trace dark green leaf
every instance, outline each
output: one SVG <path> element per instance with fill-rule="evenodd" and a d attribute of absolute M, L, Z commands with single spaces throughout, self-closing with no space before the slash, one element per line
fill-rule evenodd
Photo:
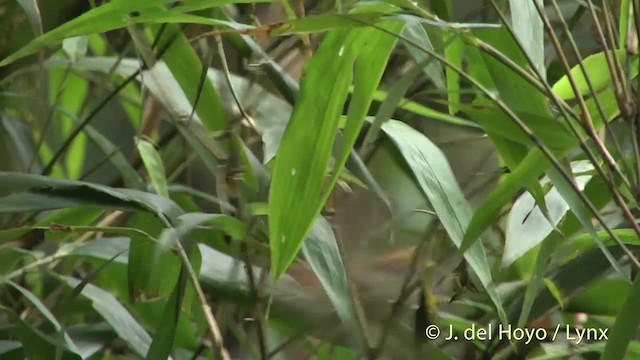
<path fill-rule="evenodd" d="M 155 214 L 161 218 L 169 221 L 180 215 L 182 211 L 174 202 L 166 198 L 144 192 L 128 189 L 119 189 L 86 182 L 66 180 L 43 176 L 17 173 L 0 172 L 0 202 L 0 212 L 27 211 L 36 211 L 54 209 L 76 206 L 94 206 L 115 208 L 138 211 L 147 211 Z"/>
<path fill-rule="evenodd" d="M 608 340 L 603 353 L 600 359 L 605 360 L 609 360 L 622 359 L 627 351 L 629 344 L 634 337 L 640 323 L 640 314 L 637 310 L 640 305 L 640 276 L 637 276 L 626 298 L 623 306 L 617 316 L 612 329 L 608 334 Z"/>
<path fill-rule="evenodd" d="M 128 344 L 135 353 L 142 357 L 146 356 L 151 342 L 151 338 L 141 325 L 137 322 L 120 302 L 110 293 L 92 284 L 87 284 L 82 290 L 81 295 L 87 298 L 91 301 L 93 307 L 112 327 L 122 340 L 123 339 Z M 77 279 L 65 276 L 60 276 L 60 280 L 73 288 L 79 285 L 81 281 Z"/>

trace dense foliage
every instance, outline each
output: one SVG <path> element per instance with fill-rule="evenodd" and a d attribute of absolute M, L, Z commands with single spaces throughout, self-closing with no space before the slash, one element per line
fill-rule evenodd
<path fill-rule="evenodd" d="M 0 0 L 0 218 L 0 359 L 525 359 L 639 359 L 640 246 L 640 138 L 638 33 L 640 1 L 487 0 L 292 1 L 161 0 Z"/>

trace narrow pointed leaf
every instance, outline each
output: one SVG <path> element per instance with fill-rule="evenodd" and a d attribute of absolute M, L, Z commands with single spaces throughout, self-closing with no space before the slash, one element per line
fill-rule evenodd
<path fill-rule="evenodd" d="M 277 279 L 294 259 L 315 218 L 319 215 L 322 205 L 323 180 L 339 124 L 340 117 L 352 78 L 352 69 L 356 56 L 354 40 L 346 30 L 330 32 L 307 66 L 302 80 L 300 93 L 290 121 L 284 134 L 275 162 L 269 197 L 269 213 L 270 241 L 272 256 L 273 277 Z M 318 93 L 319 87 L 328 90 Z"/>
<path fill-rule="evenodd" d="M 153 144 L 147 140 L 138 138 L 136 141 L 136 146 L 149 176 L 157 194 L 161 195 L 165 197 L 169 197 L 167 181 L 164 167 L 161 156 Z"/>
<path fill-rule="evenodd" d="M 173 219 L 182 214 L 182 209 L 170 199 L 156 195 L 135 190 L 115 188 L 87 182 L 65 180 L 44 176 L 16 173 L 0 172 L 0 212 L 15 211 L 37 211 L 79 206 L 94 206 L 115 208 L 138 211 L 148 211 L 157 215 L 164 219 Z M 28 197 L 31 202 L 25 202 L 23 197 Z"/>
<path fill-rule="evenodd" d="M 111 325 L 114 330 L 131 348 L 135 353 L 142 357 L 146 356 L 151 342 L 151 337 L 118 300 L 110 293 L 94 285 L 89 283 L 81 290 L 81 295 L 87 298 L 91 301 L 93 308 Z M 61 281 L 73 288 L 79 285 L 82 281 L 66 276 L 60 276 Z"/>
<path fill-rule="evenodd" d="M 506 239 L 504 251 L 502 259 L 502 266 L 507 267 L 524 254 L 536 246 L 549 235 L 564 216 L 569 209 L 569 206 L 563 197 L 554 186 L 544 197 L 551 219 L 545 218 L 535 200 L 529 192 L 524 193 L 515 202 L 509 214 L 506 229 Z M 588 161 L 576 162 L 572 165 L 574 173 L 582 173 L 594 169 Z M 591 175 L 575 176 L 579 188 L 583 189 L 587 182 L 591 179 Z M 550 219 L 553 223 L 549 224 Z M 547 179 L 543 184 L 548 182 Z"/>
<path fill-rule="evenodd" d="M 308 237 L 304 241 L 302 247 L 302 252 L 305 258 L 320 281 L 325 291 L 343 322 L 349 327 L 354 325 L 355 318 L 352 311 L 353 307 L 349 293 L 345 269 L 342 260 L 331 225 L 324 218 L 319 217 L 312 227 Z"/>
<path fill-rule="evenodd" d="M 398 121 L 391 121 L 384 125 L 383 129 L 393 142 L 401 153 L 430 202 L 440 221 L 455 245 L 459 248 L 463 243 L 463 237 L 471 219 L 473 211 L 470 205 L 466 200 L 443 153 L 425 136 L 405 124 Z M 471 246 L 464 256 L 493 301 L 499 316 L 503 323 L 506 323 L 506 316 L 501 299 L 493 285 L 490 266 L 481 243 L 478 242 Z"/>
<path fill-rule="evenodd" d="M 617 315 L 614 325 L 608 335 L 609 338 L 606 344 L 605 349 L 600 359 L 605 360 L 623 359 L 630 342 L 633 339 L 640 324 L 640 314 L 637 310 L 640 305 L 640 275 L 635 280 L 625 301 L 623 308 Z"/>

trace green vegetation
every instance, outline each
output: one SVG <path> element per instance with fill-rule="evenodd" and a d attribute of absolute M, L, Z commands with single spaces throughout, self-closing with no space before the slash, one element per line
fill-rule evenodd
<path fill-rule="evenodd" d="M 94 0 L 0 1 L 0 189 L 0 359 L 567 359 L 639 359 L 640 253 L 640 95 L 638 41 L 640 1 L 485 0 L 359 1 Z"/>

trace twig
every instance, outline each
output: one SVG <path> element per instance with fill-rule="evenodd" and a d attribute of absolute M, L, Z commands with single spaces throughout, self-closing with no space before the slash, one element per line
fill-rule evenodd
<path fill-rule="evenodd" d="M 213 314 L 200 284 L 198 276 L 192 266 L 182 244 L 178 242 L 177 247 L 179 255 L 187 271 L 195 290 L 203 311 L 216 348 L 223 360 L 231 360 L 229 353 L 224 346 L 224 345 L 220 330 L 216 320 Z"/>

